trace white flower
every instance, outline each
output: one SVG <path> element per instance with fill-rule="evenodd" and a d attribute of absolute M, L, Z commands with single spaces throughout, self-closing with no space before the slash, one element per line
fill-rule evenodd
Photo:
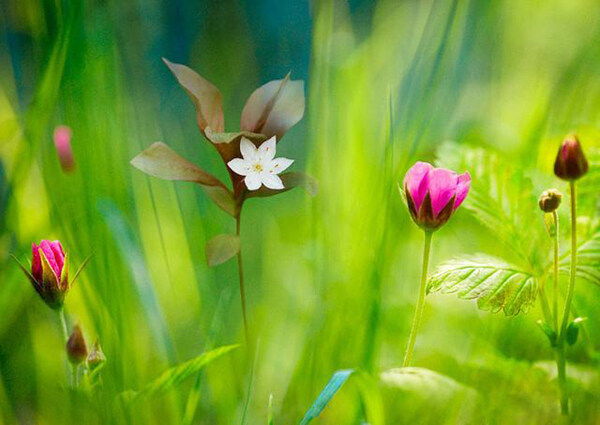
<path fill-rule="evenodd" d="M 294 161 L 286 158 L 275 158 L 276 148 L 276 137 L 274 136 L 264 142 L 257 148 L 251 141 L 244 137 L 241 138 L 240 149 L 243 158 L 237 158 L 233 159 L 227 163 L 230 169 L 240 176 L 245 176 L 244 180 L 248 189 L 252 191 L 257 190 L 263 185 L 270 189 L 284 189 L 284 185 L 278 174 L 288 168 Z"/>

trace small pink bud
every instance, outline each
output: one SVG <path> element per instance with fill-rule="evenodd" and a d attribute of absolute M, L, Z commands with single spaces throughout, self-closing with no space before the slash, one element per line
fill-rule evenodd
<path fill-rule="evenodd" d="M 57 310 L 61 308 L 63 304 L 65 296 L 70 287 L 68 279 L 68 261 L 60 241 L 54 241 L 42 240 L 39 245 L 32 243 L 32 265 L 31 274 L 33 278 L 32 285 L 46 304 L 51 308 Z"/>
<path fill-rule="evenodd" d="M 67 126 L 59 126 L 55 128 L 54 135 L 54 142 L 58 155 L 62 170 L 66 172 L 72 172 L 75 168 L 75 163 L 71 145 L 71 138 L 72 134 L 71 129 Z"/>
<path fill-rule="evenodd" d="M 81 329 L 79 325 L 75 325 L 70 335 L 66 344 L 66 349 L 69 360 L 72 364 L 76 365 L 81 363 L 86 360 L 87 354 L 87 348 L 85 340 Z"/>
<path fill-rule="evenodd" d="M 569 135 L 563 142 L 560 147 L 555 161 L 554 170 L 555 175 L 563 180 L 572 181 L 578 179 L 587 173 L 588 169 L 588 163 L 578 138 L 576 135 Z"/>
<path fill-rule="evenodd" d="M 437 229 L 447 222 L 456 209 L 460 206 L 466 197 L 470 187 L 471 178 L 468 172 L 460 175 L 450 170 L 439 168 L 435 168 L 430 164 L 423 162 L 417 162 L 406 174 L 404 181 L 404 191 L 411 216 L 416 224 L 425 230 L 432 231 Z"/>

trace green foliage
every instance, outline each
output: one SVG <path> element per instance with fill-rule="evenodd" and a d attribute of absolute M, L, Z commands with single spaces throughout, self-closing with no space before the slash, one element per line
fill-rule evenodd
<path fill-rule="evenodd" d="M 202 354 L 193 359 L 187 361 L 168 369 L 155 379 L 149 383 L 139 391 L 128 394 L 135 400 L 141 397 L 150 397 L 164 393 L 178 386 L 183 381 L 195 375 L 203 368 L 215 360 L 232 351 L 238 348 L 240 345 L 229 345 L 216 348 Z"/>
<path fill-rule="evenodd" d="M 578 317 L 568 324 L 566 331 L 566 340 L 569 345 L 574 345 L 577 341 L 579 333 L 580 328 L 582 324 L 586 319 L 584 318 Z"/>
<path fill-rule="evenodd" d="M 600 286 L 600 231 L 596 231 L 592 236 L 592 237 L 580 245 L 577 251 L 577 277 L 587 282 Z M 561 274 L 569 275 L 570 270 L 570 255 L 565 254 L 561 259 L 559 265 Z"/>
<path fill-rule="evenodd" d="M 538 282 L 536 277 L 530 272 L 492 257 L 480 256 L 467 259 L 452 260 L 439 266 L 429 278 L 428 285 L 428 292 L 455 293 L 462 299 L 477 300 L 477 305 L 480 309 L 495 312 L 503 310 L 507 316 L 512 316 L 528 310 L 533 304 L 536 298 Z"/>
<path fill-rule="evenodd" d="M 226 262 L 237 254 L 241 248 L 241 243 L 239 237 L 235 235 L 222 234 L 214 237 L 207 242 L 205 249 L 207 264 L 212 267 Z"/>

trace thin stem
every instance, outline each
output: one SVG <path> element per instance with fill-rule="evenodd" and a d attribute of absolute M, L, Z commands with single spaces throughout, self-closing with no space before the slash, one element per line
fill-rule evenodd
<path fill-rule="evenodd" d="M 408 343 L 404 360 L 403 367 L 407 367 L 410 366 L 415 343 L 422 316 L 426 293 L 426 288 L 428 268 L 430 253 L 432 234 L 434 233 L 426 231 L 425 234 L 422 262 L 421 283 L 420 281 L 419 295 L 413 320 Z"/>
<path fill-rule="evenodd" d="M 558 270 L 559 262 L 559 219 L 556 210 L 552 212 L 554 223 L 554 229 L 555 233 L 554 238 L 554 260 L 554 284 L 553 291 L 554 295 L 553 302 L 553 308 L 554 328 L 558 335 L 558 292 L 559 274 Z"/>
<path fill-rule="evenodd" d="M 544 285 L 540 285 L 539 291 L 542 310 L 544 321 L 548 324 L 552 322 L 552 313 L 551 313 Z"/>
<path fill-rule="evenodd" d="M 61 324 L 61 328 L 65 345 L 67 342 L 69 337 L 68 332 L 65 315 L 64 310 L 64 308 L 60 308 L 58 312 L 59 318 Z"/>
<path fill-rule="evenodd" d="M 250 343 L 248 327 L 248 323 L 246 309 L 246 303 L 244 281 L 243 269 L 242 256 L 242 251 L 241 247 L 237 254 L 238 271 L 239 279 L 239 284 L 243 321 L 246 343 L 248 344 Z M 240 236 L 241 218 L 241 210 L 236 219 L 236 233 L 238 237 Z"/>
<path fill-rule="evenodd" d="M 577 262 L 577 245 L 576 222 L 576 192 L 575 181 L 570 181 L 571 207 L 571 260 L 569 282 L 562 321 L 561 324 L 557 347 L 557 356 L 558 382 L 561 395 L 560 404 L 561 402 L 561 415 L 567 415 L 569 413 L 566 365 L 565 343 L 567 326 L 569 319 L 570 310 L 574 294 Z"/>

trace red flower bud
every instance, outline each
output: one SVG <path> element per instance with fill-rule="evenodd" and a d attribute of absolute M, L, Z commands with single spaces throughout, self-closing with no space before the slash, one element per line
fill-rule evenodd
<path fill-rule="evenodd" d="M 46 304 L 51 308 L 57 310 L 61 308 L 63 304 L 65 296 L 70 287 L 68 279 L 68 259 L 59 241 L 54 241 L 42 240 L 38 247 L 34 242 L 32 245 L 32 267 L 31 271 L 32 283 L 35 289 Z"/>
<path fill-rule="evenodd" d="M 79 364 L 85 360 L 87 356 L 87 348 L 83 334 L 79 325 L 75 325 L 70 335 L 66 344 L 66 349 L 69 360 L 71 363 L 76 365 Z"/>
<path fill-rule="evenodd" d="M 560 147 L 555 161 L 554 170 L 555 175 L 563 180 L 572 181 L 578 179 L 587 173 L 588 169 L 588 163 L 584 154 L 580 143 L 576 135 L 569 135 L 563 142 Z"/>

